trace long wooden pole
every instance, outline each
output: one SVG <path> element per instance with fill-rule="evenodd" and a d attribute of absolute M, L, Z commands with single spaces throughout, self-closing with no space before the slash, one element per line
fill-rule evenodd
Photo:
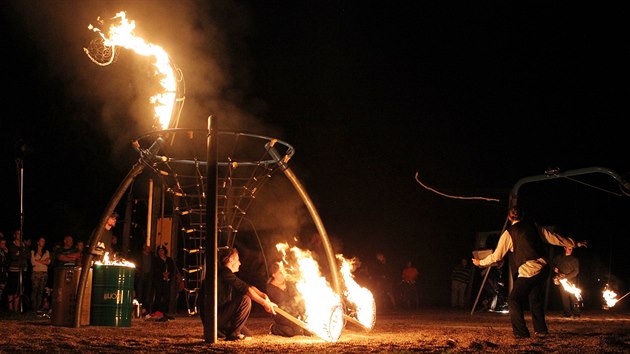
<path fill-rule="evenodd" d="M 308 328 L 307 324 L 300 320 L 296 318 L 284 310 L 279 307 L 275 307 L 274 309 L 276 313 L 280 315 L 295 324 L 312 334 L 317 336 L 317 334 L 310 329 Z"/>

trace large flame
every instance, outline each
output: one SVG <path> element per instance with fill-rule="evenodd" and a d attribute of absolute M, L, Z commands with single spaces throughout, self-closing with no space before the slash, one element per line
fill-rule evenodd
<path fill-rule="evenodd" d="M 119 25 L 111 25 L 107 34 L 90 24 L 88 28 L 97 33 L 102 37 L 104 46 L 109 47 L 113 50 L 116 46 L 120 46 L 132 50 L 140 55 L 153 58 L 153 64 L 156 70 L 155 75 L 161 77 L 160 81 L 163 91 L 151 97 L 150 101 L 154 106 L 155 117 L 159 122 L 162 129 L 168 129 L 175 103 L 177 83 L 174 71 L 169 56 L 162 47 L 149 43 L 133 34 L 136 25 L 134 20 L 129 21 L 126 17 L 126 13 L 123 11 L 117 13 L 111 20 L 119 20 Z M 89 56 L 88 50 L 84 48 L 84 49 Z"/>
<path fill-rule="evenodd" d="M 565 278 L 563 278 L 558 281 L 562 284 L 562 285 L 565 291 L 566 291 L 572 294 L 576 297 L 577 301 L 582 301 L 581 290 L 574 285 Z"/>
<path fill-rule="evenodd" d="M 326 341 L 336 342 L 340 336 L 344 325 L 343 312 L 340 296 L 336 294 L 327 281 L 321 274 L 318 263 L 313 258 L 311 252 L 302 250 L 297 247 L 291 247 L 286 243 L 281 243 L 276 245 L 277 250 L 283 254 L 283 269 L 286 273 L 288 279 L 295 282 L 296 287 L 301 296 L 305 306 L 305 323 L 310 330 Z M 290 256 L 287 251 L 291 252 Z"/>
<path fill-rule="evenodd" d="M 341 254 L 335 255 L 341 262 L 340 272 L 344 280 L 345 289 L 344 290 L 344 295 L 350 304 L 354 304 L 356 319 L 369 330 L 375 325 L 375 301 L 372 293 L 366 288 L 362 287 L 356 282 L 352 273 L 356 261 L 355 259 L 347 260 Z"/>

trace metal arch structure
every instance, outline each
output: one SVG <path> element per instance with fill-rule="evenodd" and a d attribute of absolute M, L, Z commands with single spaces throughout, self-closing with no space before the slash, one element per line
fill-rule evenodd
<path fill-rule="evenodd" d="M 517 205 L 519 189 L 525 184 L 529 183 L 561 178 L 571 177 L 573 176 L 597 173 L 607 174 L 617 181 L 621 188 L 621 190 L 626 196 L 630 196 L 630 182 L 626 180 L 616 172 L 610 169 L 597 166 L 578 169 L 561 172 L 556 169 L 548 170 L 545 174 L 526 177 L 519 180 L 517 182 L 513 187 L 510 193 L 509 200 L 509 209 Z"/>
<path fill-rule="evenodd" d="M 325 228 L 319 215 L 305 189 L 287 164 L 295 152 L 293 146 L 281 140 L 255 134 L 230 131 L 217 131 L 217 148 L 216 217 L 218 246 L 233 246 L 243 221 L 252 223 L 246 217 L 256 198 L 256 194 L 260 191 L 273 175 L 280 171 L 289 179 L 305 204 L 316 226 L 325 251 L 331 278 L 331 285 L 336 292 L 341 295 L 339 278 L 335 256 Z M 200 155 L 206 152 L 208 129 L 173 128 L 152 132 L 138 138 L 139 142 L 151 142 L 156 135 L 165 136 L 172 144 L 162 149 L 163 155 L 156 158 L 152 168 L 172 198 L 172 215 L 178 232 L 177 241 L 182 243 L 180 248 L 183 252 L 181 263 L 181 269 L 185 279 L 185 293 L 189 316 L 197 314 L 206 256 L 206 239 L 213 236 L 213 231 L 206 226 L 207 196 L 212 196 L 208 188 L 212 188 L 214 181 L 207 179 L 208 161 Z"/>

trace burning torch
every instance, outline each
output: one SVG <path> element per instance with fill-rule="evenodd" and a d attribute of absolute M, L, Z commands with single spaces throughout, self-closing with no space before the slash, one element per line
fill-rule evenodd
<path fill-rule="evenodd" d="M 630 294 L 630 292 L 627 293 L 621 297 L 622 298 L 617 299 L 617 293 L 611 289 L 609 287 L 607 283 L 602 293 L 605 303 L 605 304 L 602 308 L 606 310 L 608 310 L 616 305 L 617 303 Z"/>

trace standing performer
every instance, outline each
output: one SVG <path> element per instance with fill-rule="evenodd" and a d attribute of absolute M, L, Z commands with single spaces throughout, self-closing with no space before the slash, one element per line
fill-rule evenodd
<path fill-rule="evenodd" d="M 554 271 L 559 279 L 565 279 L 575 286 L 576 284 L 577 277 L 579 273 L 579 259 L 573 255 L 573 247 L 565 246 L 564 249 L 564 253 L 558 255 L 553 259 Z M 562 286 L 558 288 L 562 302 L 564 317 L 571 317 L 576 318 L 580 317 L 580 304 L 575 295 L 567 291 Z"/>
<path fill-rule="evenodd" d="M 578 247 L 582 246 L 586 247 L 586 242 L 576 242 L 572 239 L 563 237 L 543 227 L 538 226 L 532 222 L 524 220 L 522 212 L 517 207 L 510 209 L 508 216 L 511 224 L 502 234 L 494 252 L 483 259 L 472 259 L 474 265 L 484 267 L 499 261 L 510 251 L 512 252 L 512 263 L 518 271 L 518 274 L 514 274 L 515 280 L 513 288 L 508 297 L 508 303 L 514 338 L 530 338 L 530 333 L 526 325 L 523 312 L 525 303 L 528 299 L 535 333 L 539 338 L 548 335 L 548 330 L 545 319 L 543 299 L 544 287 L 548 272 L 547 261 L 544 257 L 544 243 L 562 246 Z"/>

